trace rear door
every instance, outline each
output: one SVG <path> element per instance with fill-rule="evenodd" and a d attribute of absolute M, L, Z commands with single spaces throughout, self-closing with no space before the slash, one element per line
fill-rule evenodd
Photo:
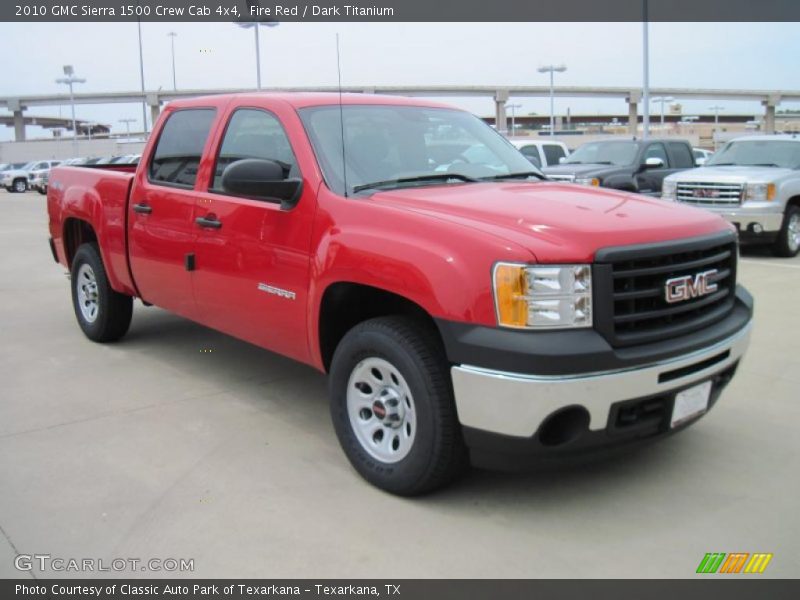
<path fill-rule="evenodd" d="M 249 158 L 273 160 L 282 165 L 287 178 L 302 178 L 295 151 L 284 127 L 279 112 L 286 109 L 280 104 L 266 101 L 260 107 L 236 107 L 227 116 L 213 170 L 206 188 L 198 196 L 196 234 L 196 269 L 194 273 L 194 291 L 203 323 L 237 337 L 301 360 L 308 360 L 308 347 L 305 331 L 310 263 L 309 257 L 315 201 L 315 192 L 304 178 L 303 193 L 297 205 L 286 211 L 278 204 L 252 198 L 234 196 L 223 190 L 221 183 L 224 168 L 238 160 Z"/>
<path fill-rule="evenodd" d="M 201 161 L 215 117 L 214 108 L 187 108 L 173 111 L 166 118 L 145 168 L 139 169 L 128 207 L 130 264 L 134 280 L 143 299 L 151 303 L 187 317 L 194 317 L 196 312 L 189 266 L 197 230 L 194 223 L 197 179 Z"/>

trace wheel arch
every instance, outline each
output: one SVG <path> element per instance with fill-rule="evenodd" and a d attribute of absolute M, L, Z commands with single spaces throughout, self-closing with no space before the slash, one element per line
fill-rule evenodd
<path fill-rule="evenodd" d="M 330 284 L 323 293 L 320 304 L 317 341 L 319 353 L 324 371 L 329 371 L 333 355 L 339 343 L 348 331 L 360 323 L 369 319 L 383 316 L 400 315 L 410 318 L 432 331 L 440 342 L 442 338 L 433 317 L 420 305 L 406 297 L 384 289 L 360 283 L 340 281 Z"/>

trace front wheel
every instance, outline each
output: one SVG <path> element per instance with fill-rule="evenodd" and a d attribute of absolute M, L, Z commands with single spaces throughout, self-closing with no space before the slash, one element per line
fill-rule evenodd
<path fill-rule="evenodd" d="M 337 348 L 333 358 L 330 376 L 331 412 L 334 426 L 342 448 L 353 466 L 366 480 L 380 488 L 399 495 L 417 495 L 431 491 L 452 481 L 467 465 L 467 456 L 456 412 L 448 368 L 441 345 L 428 329 L 409 319 L 398 317 L 380 317 L 363 322 L 347 333 Z"/>
<path fill-rule="evenodd" d="M 26 192 L 28 188 L 27 183 L 24 179 L 18 179 L 13 182 L 13 186 L 12 188 L 13 192 L 18 193 L 22 193 Z"/>
<path fill-rule="evenodd" d="M 800 207 L 796 206 L 788 206 L 784 216 L 783 224 L 773 248 L 774 255 L 783 257 L 795 257 L 800 251 Z"/>
<path fill-rule="evenodd" d="M 110 286 L 100 254 L 95 244 L 83 244 L 78 249 L 72 262 L 71 275 L 72 300 L 77 321 L 85 335 L 90 339 L 97 342 L 110 342 L 121 338 L 128 330 L 132 316 L 132 297 L 117 292 Z"/>

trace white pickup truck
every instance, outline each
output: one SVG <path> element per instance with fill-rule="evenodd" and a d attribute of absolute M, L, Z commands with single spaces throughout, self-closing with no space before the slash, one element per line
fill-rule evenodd
<path fill-rule="evenodd" d="M 702 167 L 673 174 L 664 179 L 661 198 L 704 208 L 721 215 L 736 226 L 742 243 L 771 243 L 776 256 L 793 257 L 800 253 L 800 135 L 762 135 L 737 138 L 729 142 L 718 151 Z"/>

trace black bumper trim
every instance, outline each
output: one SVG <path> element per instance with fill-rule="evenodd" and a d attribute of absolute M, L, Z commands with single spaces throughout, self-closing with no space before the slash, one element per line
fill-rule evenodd
<path fill-rule="evenodd" d="M 594 329 L 566 330 L 539 332 L 489 327 L 440 319 L 436 320 L 450 363 L 467 365 L 504 372 L 535 375 L 576 375 L 593 372 L 622 369 L 648 364 L 681 356 L 713 345 L 733 336 L 746 327 L 752 318 L 753 298 L 743 286 L 737 286 L 734 306 L 729 315 L 714 324 L 687 335 L 647 344 L 617 348 L 612 347 L 606 339 Z"/>

